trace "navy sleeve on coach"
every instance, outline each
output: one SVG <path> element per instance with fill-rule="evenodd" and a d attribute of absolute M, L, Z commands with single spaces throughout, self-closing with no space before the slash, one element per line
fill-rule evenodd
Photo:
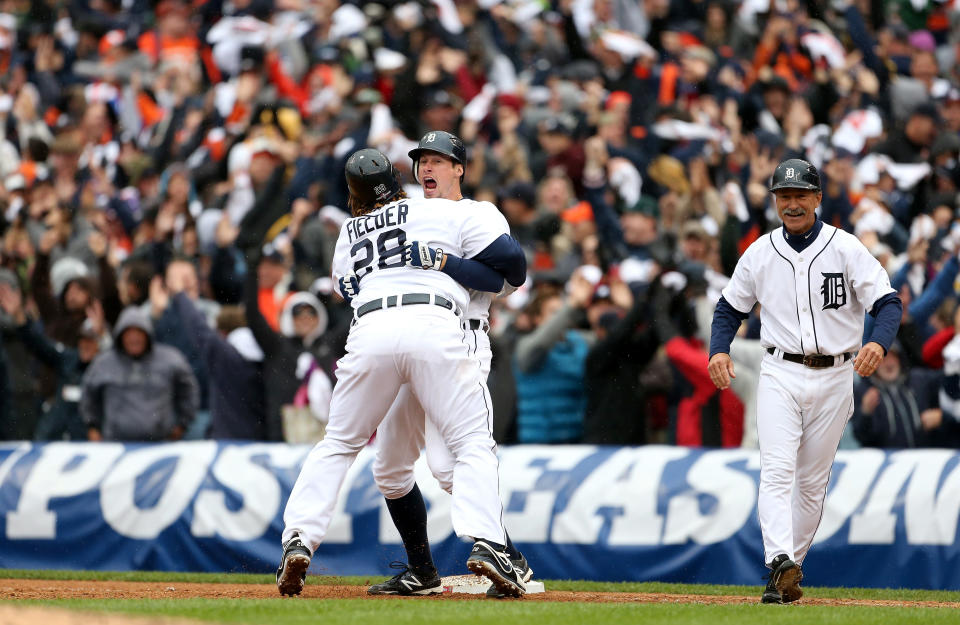
<path fill-rule="evenodd" d="M 496 293 L 502 290 L 504 277 L 498 272 L 484 263 L 471 259 L 464 259 L 448 253 L 442 271 L 467 288 L 475 290 Z"/>
<path fill-rule="evenodd" d="M 749 314 L 738 311 L 721 296 L 715 309 L 711 330 L 710 353 L 711 358 L 717 353 L 729 353 L 730 346 L 742 321 L 748 318 Z"/>
<path fill-rule="evenodd" d="M 526 257 L 521 246 L 514 238 L 507 234 L 503 234 L 472 258 L 494 269 L 502 275 L 511 286 L 518 287 L 526 281 Z"/>
<path fill-rule="evenodd" d="M 896 336 L 902 316 L 902 303 L 897 293 L 890 293 L 875 301 L 870 313 L 876 320 L 868 342 L 875 342 L 881 345 L 886 353 Z"/>

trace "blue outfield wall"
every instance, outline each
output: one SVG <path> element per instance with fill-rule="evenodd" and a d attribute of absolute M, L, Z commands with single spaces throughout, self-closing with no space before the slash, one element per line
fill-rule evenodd
<path fill-rule="evenodd" d="M 157 445 L 0 443 L 0 567 L 30 569 L 221 571 L 273 572 L 279 556 L 283 506 L 309 447 L 271 444 L 201 441 Z M 759 585 L 764 571 L 756 505 L 760 455 L 752 450 L 704 451 L 673 447 L 516 446 L 500 448 L 501 491 L 507 527 L 540 578 L 685 582 Z M 838 453 L 818 535 L 804 568 L 810 585 L 960 589 L 960 547 L 956 538 L 960 505 L 960 454 L 945 450 L 900 451 L 862 450 Z M 328 537 L 315 556 L 314 568 L 327 574 L 370 575 L 391 573 L 389 562 L 402 558 L 402 548 L 371 474 L 372 453 L 363 451 L 347 477 Z M 449 519 L 450 497 L 436 486 L 422 458 L 417 477 L 429 507 L 429 534 L 441 574 L 463 573 L 469 545 L 453 535 Z"/>

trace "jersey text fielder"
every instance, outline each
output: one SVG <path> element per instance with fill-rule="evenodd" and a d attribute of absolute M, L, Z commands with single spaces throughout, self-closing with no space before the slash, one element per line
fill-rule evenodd
<path fill-rule="evenodd" d="M 819 525 L 832 464 L 843 430 L 853 411 L 853 375 L 871 376 L 896 335 L 903 308 L 884 269 L 855 236 L 819 221 L 815 212 L 822 198 L 819 176 L 814 166 L 798 158 L 782 162 L 775 171 L 771 188 L 783 226 L 759 238 L 745 251 L 719 301 L 714 315 L 708 371 L 717 388 L 727 388 L 735 372 L 728 351 L 736 330 L 758 301 L 761 307 L 761 343 L 766 350 L 757 391 L 757 426 L 762 463 L 758 505 L 766 563 L 772 572 L 761 599 L 763 603 L 787 603 L 801 598 L 802 564 Z M 865 311 L 878 319 L 869 341 L 861 348 Z"/>
<path fill-rule="evenodd" d="M 475 360 L 468 356 L 459 316 L 468 304 L 467 290 L 441 271 L 421 271 L 405 265 L 404 245 L 407 240 L 428 240 L 459 256 L 474 256 L 502 234 L 504 225 L 481 211 L 466 213 L 455 210 L 455 203 L 445 200 L 406 200 L 389 159 L 377 150 L 365 149 L 352 154 L 346 166 L 353 218 L 346 221 L 338 239 L 332 265 L 334 281 L 350 273 L 363 282 L 362 297 L 353 300 L 356 321 L 347 340 L 347 354 L 339 361 L 326 436 L 308 454 L 284 510 L 283 553 L 277 573 L 278 590 L 285 595 L 300 594 L 311 558 L 327 532 L 344 478 L 357 455 L 378 426 L 404 383 L 409 386 L 456 460 L 451 517 L 455 533 L 476 540 L 466 566 L 486 576 L 506 594 L 521 595 L 526 588 L 516 579 L 508 555 L 502 552 L 505 542 L 495 446 L 489 429 L 490 403 Z"/>

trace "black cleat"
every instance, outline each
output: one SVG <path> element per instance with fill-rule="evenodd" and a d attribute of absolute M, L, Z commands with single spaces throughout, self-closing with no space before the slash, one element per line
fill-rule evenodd
<path fill-rule="evenodd" d="M 286 596 L 299 595 L 303 589 L 307 570 L 311 560 L 311 554 L 309 550 L 302 542 L 299 535 L 295 535 L 283 545 L 282 560 L 276 575 L 278 589 L 281 595 Z"/>
<path fill-rule="evenodd" d="M 772 561 L 767 585 L 761 597 L 761 603 L 789 603 L 802 598 L 803 592 L 799 585 L 803 577 L 801 567 L 788 558 L 785 554 L 781 554 Z"/>
<path fill-rule="evenodd" d="M 765 589 L 761 597 L 761 603 L 766 604 L 782 604 L 783 602 L 781 594 L 777 589 L 771 574 Z"/>
<path fill-rule="evenodd" d="M 477 540 L 474 545 L 466 564 L 468 569 L 477 574 L 488 578 L 496 589 L 504 596 L 515 597 L 521 597 L 526 591 L 526 587 L 520 571 L 513 564 L 508 554 L 496 550 L 485 541 Z"/>
<path fill-rule="evenodd" d="M 514 567 L 519 573 L 522 580 L 525 584 L 531 580 L 533 575 L 532 569 L 523 555 L 521 554 L 518 559 L 511 559 L 511 562 Z M 491 585 L 486 592 L 487 597 L 498 598 L 502 598 L 506 596 L 498 590 L 496 586 Z"/>
<path fill-rule="evenodd" d="M 366 592 L 371 595 L 389 595 L 418 596 L 443 593 L 442 582 L 435 568 L 429 575 L 417 574 L 404 563 L 400 562 L 393 562 L 390 567 L 403 570 L 392 578 L 384 582 L 370 586 Z"/>

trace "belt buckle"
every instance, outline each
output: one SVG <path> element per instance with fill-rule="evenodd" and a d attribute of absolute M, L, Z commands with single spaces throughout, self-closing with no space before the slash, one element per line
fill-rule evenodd
<path fill-rule="evenodd" d="M 813 369 L 825 368 L 833 365 L 831 364 L 820 364 L 826 361 L 821 355 L 805 355 L 803 358 L 803 365 Z"/>

